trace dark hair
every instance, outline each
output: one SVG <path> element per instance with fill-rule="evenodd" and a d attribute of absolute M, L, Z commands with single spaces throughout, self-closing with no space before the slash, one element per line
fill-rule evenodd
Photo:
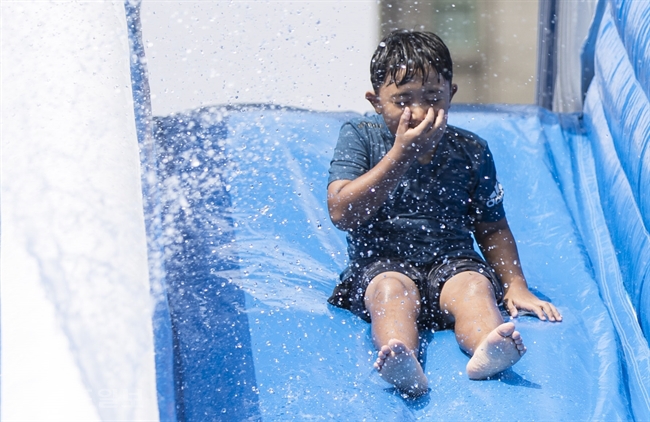
<path fill-rule="evenodd" d="M 372 85 L 376 92 L 387 80 L 398 85 L 412 81 L 414 76 L 419 75 L 426 81 L 432 68 L 446 80 L 451 82 L 453 75 L 452 59 L 447 47 L 441 39 L 433 33 L 412 31 L 400 29 L 392 32 L 382 40 L 373 55 L 370 66 L 371 78 Z"/>

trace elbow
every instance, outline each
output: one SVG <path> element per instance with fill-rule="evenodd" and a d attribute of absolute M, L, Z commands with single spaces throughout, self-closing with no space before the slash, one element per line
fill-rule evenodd
<path fill-rule="evenodd" d="M 351 209 L 348 210 L 334 204 L 328 203 L 328 208 L 330 219 L 335 227 L 340 230 L 344 231 L 348 231 L 356 228 L 360 225 L 360 221 L 355 214 Z"/>
<path fill-rule="evenodd" d="M 342 189 L 351 181 L 345 180 L 333 181 L 328 187 L 327 204 L 330 219 L 336 228 L 343 231 L 347 231 L 356 227 L 354 216 L 350 202 L 345 200 L 345 196 L 341 194 Z"/>
<path fill-rule="evenodd" d="M 345 231 L 351 230 L 351 229 L 355 228 L 353 221 L 349 221 L 344 214 L 335 210 L 330 210 L 330 219 L 335 227 L 340 230 Z"/>

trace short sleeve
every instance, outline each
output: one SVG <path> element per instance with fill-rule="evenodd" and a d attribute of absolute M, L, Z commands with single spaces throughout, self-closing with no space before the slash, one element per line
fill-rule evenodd
<path fill-rule="evenodd" d="M 369 170 L 369 156 L 367 148 L 367 143 L 361 135 L 351 123 L 346 123 L 341 128 L 337 144 L 330 164 L 328 184 L 338 180 L 354 180 Z"/>
<path fill-rule="evenodd" d="M 477 183 L 472 200 L 474 207 L 475 220 L 482 222 L 495 222 L 500 220 L 505 217 L 505 211 L 503 205 L 504 192 L 502 187 L 497 178 L 495 164 L 491 153 L 488 147 L 486 146 L 479 164 L 477 175 Z"/>

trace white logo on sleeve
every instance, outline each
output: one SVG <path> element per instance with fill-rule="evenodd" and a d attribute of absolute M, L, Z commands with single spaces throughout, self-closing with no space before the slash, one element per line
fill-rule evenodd
<path fill-rule="evenodd" d="M 502 188 L 501 184 L 497 181 L 495 185 L 495 189 L 491 195 L 490 195 L 489 199 L 486 204 L 488 208 L 490 208 L 502 202 L 504 194 L 503 188 Z"/>

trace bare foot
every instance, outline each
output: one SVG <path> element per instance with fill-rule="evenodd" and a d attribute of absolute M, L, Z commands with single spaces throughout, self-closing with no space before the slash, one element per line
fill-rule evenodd
<path fill-rule="evenodd" d="M 390 339 L 387 345 L 382 346 L 378 353 L 378 357 L 374 365 L 382 378 L 396 387 L 400 392 L 405 393 L 411 396 L 419 396 L 428 392 L 428 381 L 418 360 L 414 351 L 409 350 L 402 341 L 395 339 Z"/>
<path fill-rule="evenodd" d="M 489 333 L 485 340 L 479 345 L 474 354 L 468 363 L 466 369 L 469 378 L 476 380 L 485 379 L 494 375 L 514 365 L 526 353 L 526 348 L 519 332 L 515 330 L 515 325 L 511 322 L 507 322 L 502 324 Z"/>

